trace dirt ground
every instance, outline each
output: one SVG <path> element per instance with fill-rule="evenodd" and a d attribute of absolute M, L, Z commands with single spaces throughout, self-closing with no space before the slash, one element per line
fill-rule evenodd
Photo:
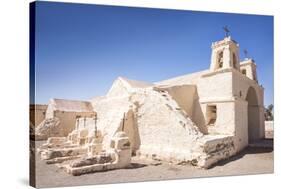
<path fill-rule="evenodd" d="M 202 177 L 224 176 L 235 175 L 258 174 L 264 174 L 273 173 L 274 170 L 273 155 L 274 154 L 272 145 L 269 147 L 264 148 L 258 147 L 250 147 L 232 158 L 220 162 L 211 168 L 206 170 L 197 168 L 190 165 L 173 165 L 163 162 L 138 160 L 135 156 L 132 161 L 132 165 L 130 168 L 100 172 L 78 176 L 73 176 L 68 174 L 54 165 L 49 165 L 42 161 L 36 153 L 36 186 L 40 188 L 45 187 L 72 186 L 83 185 L 104 184 L 126 182 L 134 182 L 158 180 L 179 179 Z M 40 146 L 43 142 L 36 142 L 36 147 Z M 272 143 L 272 141 L 268 142 Z"/>

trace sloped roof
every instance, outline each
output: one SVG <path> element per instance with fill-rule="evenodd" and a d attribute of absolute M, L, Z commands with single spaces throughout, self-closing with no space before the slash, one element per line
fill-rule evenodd
<path fill-rule="evenodd" d="M 200 75 L 202 75 L 210 71 L 208 70 L 204 70 L 202 71 L 193 73 L 184 75 L 169 79 L 161 81 L 154 83 L 157 85 L 175 85 L 192 84 L 196 84 L 198 79 L 202 76 Z"/>
<path fill-rule="evenodd" d="M 136 88 L 144 88 L 153 86 L 153 84 L 146 82 L 142 81 L 132 80 L 127 78 L 121 77 L 117 78 L 128 83 L 131 87 Z"/>
<path fill-rule="evenodd" d="M 60 99 L 51 99 L 51 103 L 53 106 L 55 111 L 56 110 L 57 110 L 69 112 L 92 112 L 93 110 L 93 108 L 91 102 L 85 101 L 72 100 Z"/>
<path fill-rule="evenodd" d="M 145 88 L 153 86 L 154 85 L 146 82 L 133 80 L 122 77 L 118 77 L 113 83 L 113 84 L 107 94 L 107 96 L 116 96 L 114 97 L 128 95 L 129 91 L 136 88 L 138 89 L 141 88 Z"/>

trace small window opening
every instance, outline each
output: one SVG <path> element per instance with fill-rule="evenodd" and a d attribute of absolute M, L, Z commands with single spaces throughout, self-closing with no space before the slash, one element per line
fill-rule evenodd
<path fill-rule="evenodd" d="M 242 69 L 242 74 L 246 75 L 246 69 Z"/>
<path fill-rule="evenodd" d="M 207 125 L 210 126 L 214 126 L 216 122 L 217 116 L 217 109 L 216 105 L 208 105 L 207 108 Z"/>

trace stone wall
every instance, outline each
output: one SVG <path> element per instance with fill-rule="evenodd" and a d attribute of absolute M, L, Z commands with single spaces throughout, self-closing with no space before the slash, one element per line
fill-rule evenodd
<path fill-rule="evenodd" d="M 245 101 L 240 99 L 235 101 L 235 145 L 238 151 L 242 150 L 244 148 L 248 145 L 248 113 L 247 108 L 248 104 L 247 101 Z"/>
<path fill-rule="evenodd" d="M 69 112 L 59 111 L 55 111 L 54 113 L 54 117 L 58 118 L 60 121 L 60 125 L 58 125 L 62 128 L 63 132 L 63 136 L 67 136 L 70 132 L 74 130 L 76 125 L 76 118 L 79 117 L 91 117 L 93 114 L 93 112 Z"/>
<path fill-rule="evenodd" d="M 265 133 L 264 126 L 264 97 L 264 91 L 263 87 L 259 85 L 256 81 L 250 79 L 246 76 L 237 71 L 233 71 L 233 90 L 234 96 L 235 98 L 247 101 L 252 100 L 252 101 L 255 99 L 247 99 L 247 96 L 248 95 L 251 88 L 252 88 L 254 92 L 253 92 L 257 99 L 257 102 L 251 102 L 249 105 L 250 105 L 249 110 L 251 114 L 248 115 L 250 119 L 255 121 L 255 123 L 253 123 L 254 127 L 258 127 L 258 133 L 254 134 L 256 139 L 260 139 L 264 138 Z M 248 97 L 249 98 L 254 98 L 252 97 Z M 254 112 L 257 111 L 257 113 Z"/>
<path fill-rule="evenodd" d="M 200 99 L 200 102 L 213 101 L 219 101 L 227 99 L 229 99 L 233 96 L 232 79 L 232 74 L 231 69 L 224 69 L 226 70 L 221 70 L 214 72 L 207 73 L 202 75 L 200 80 L 198 81 L 197 85 L 198 95 Z"/>
<path fill-rule="evenodd" d="M 59 111 L 57 110 L 48 115 L 52 115 L 52 117 L 46 117 L 41 123 L 35 130 L 36 140 L 45 140 L 49 137 L 65 137 L 75 129 L 76 123 L 76 118 L 79 117 L 90 117 L 92 116 L 94 112 L 69 112 Z"/>
<path fill-rule="evenodd" d="M 190 158 L 191 154 L 190 150 L 194 144 L 197 138 L 203 136 L 197 127 L 188 116 L 179 106 L 175 100 L 167 93 L 162 93 L 155 91 L 147 91 L 145 96 L 142 94 L 137 94 L 132 96 L 132 100 L 138 101 L 139 105 L 138 111 L 137 124 L 141 143 L 139 152 L 141 155 L 153 157 L 155 158 L 175 160 L 181 159 L 181 160 Z"/>
<path fill-rule="evenodd" d="M 30 104 L 30 110 L 29 117 L 30 115 L 29 119 L 34 126 L 37 127 L 45 118 L 46 111 L 47 109 L 47 105 L 36 104 L 32 104 L 31 106 Z"/>

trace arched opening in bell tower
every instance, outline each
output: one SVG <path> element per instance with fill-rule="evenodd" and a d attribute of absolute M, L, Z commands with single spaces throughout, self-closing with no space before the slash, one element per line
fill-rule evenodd
<path fill-rule="evenodd" d="M 223 51 L 219 51 L 221 52 L 218 52 L 217 56 L 217 60 L 215 68 L 216 70 L 222 68 L 223 68 Z"/>

